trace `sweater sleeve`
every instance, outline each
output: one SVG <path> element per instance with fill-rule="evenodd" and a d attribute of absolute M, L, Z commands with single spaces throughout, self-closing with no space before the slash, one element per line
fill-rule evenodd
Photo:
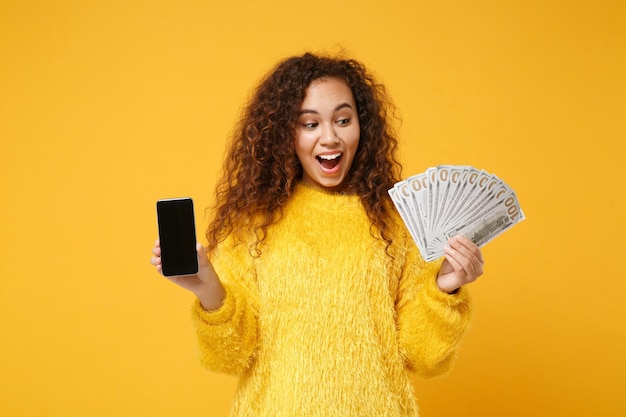
<path fill-rule="evenodd" d="M 398 334 L 400 350 L 408 368 L 425 377 L 431 377 L 447 373 L 452 367 L 463 336 L 469 326 L 470 316 L 470 298 L 467 290 L 464 286 L 454 295 L 442 292 L 436 285 L 436 279 L 442 260 L 435 261 L 428 263 L 423 260 L 412 241 L 406 254 L 405 264 L 399 285 L 396 306 L 398 321 Z"/>
<path fill-rule="evenodd" d="M 230 238 L 212 254 L 211 261 L 225 290 L 225 300 L 219 309 L 211 311 L 204 310 L 199 301 L 195 300 L 192 306 L 192 316 L 196 331 L 199 350 L 199 360 L 208 370 L 235 375 L 239 375 L 247 369 L 252 362 L 258 342 L 258 294 L 252 260 L 245 245 L 233 245 Z"/>

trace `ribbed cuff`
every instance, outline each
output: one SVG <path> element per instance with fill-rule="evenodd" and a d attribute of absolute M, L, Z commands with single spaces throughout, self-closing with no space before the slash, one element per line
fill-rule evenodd
<path fill-rule="evenodd" d="M 192 314 L 200 321 L 208 325 L 219 325 L 227 321 L 232 318 L 235 312 L 236 302 L 235 298 L 229 289 L 224 285 L 225 297 L 222 304 L 218 309 L 209 311 L 204 309 L 201 304 L 199 299 L 195 299 L 192 305 Z"/>

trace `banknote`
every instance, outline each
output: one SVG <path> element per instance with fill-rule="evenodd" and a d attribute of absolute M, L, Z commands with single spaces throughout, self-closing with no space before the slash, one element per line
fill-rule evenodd
<path fill-rule="evenodd" d="M 389 194 L 401 218 L 423 257 L 428 262 L 444 256 L 444 249 L 449 238 L 459 234 L 466 236 L 481 247 L 514 225 L 526 219 L 516 194 L 503 180 L 487 171 L 464 165 L 439 165 L 397 183 L 389 190 Z"/>

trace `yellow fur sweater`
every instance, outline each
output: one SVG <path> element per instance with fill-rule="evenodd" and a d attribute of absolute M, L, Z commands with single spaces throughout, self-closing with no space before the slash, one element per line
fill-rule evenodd
<path fill-rule="evenodd" d="M 468 295 L 465 289 L 452 296 L 437 289 L 435 281 L 440 263 L 424 263 L 401 221 L 397 220 L 391 259 L 386 253 L 384 241 L 371 237 L 370 223 L 358 197 L 332 194 L 299 184 L 294 195 L 285 209 L 283 218 L 270 229 L 260 257 L 253 260 L 246 245 L 234 245 L 229 238 L 212 255 L 212 262 L 226 290 L 226 298 L 220 309 L 210 312 L 203 310 L 198 301 L 194 304 L 193 315 L 199 341 L 201 362 L 210 370 L 240 376 L 231 416 L 278 417 L 340 416 L 345 417 L 394 417 L 417 416 L 418 412 L 408 370 L 428 377 L 445 373 L 451 366 L 469 319 Z"/>

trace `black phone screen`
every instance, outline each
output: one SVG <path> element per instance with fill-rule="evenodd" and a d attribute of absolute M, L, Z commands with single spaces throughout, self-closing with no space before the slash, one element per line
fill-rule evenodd
<path fill-rule="evenodd" d="M 157 215 L 161 253 L 162 271 L 165 276 L 188 275 L 197 273 L 198 269 L 193 201 L 189 198 L 159 200 L 157 204 Z"/>

